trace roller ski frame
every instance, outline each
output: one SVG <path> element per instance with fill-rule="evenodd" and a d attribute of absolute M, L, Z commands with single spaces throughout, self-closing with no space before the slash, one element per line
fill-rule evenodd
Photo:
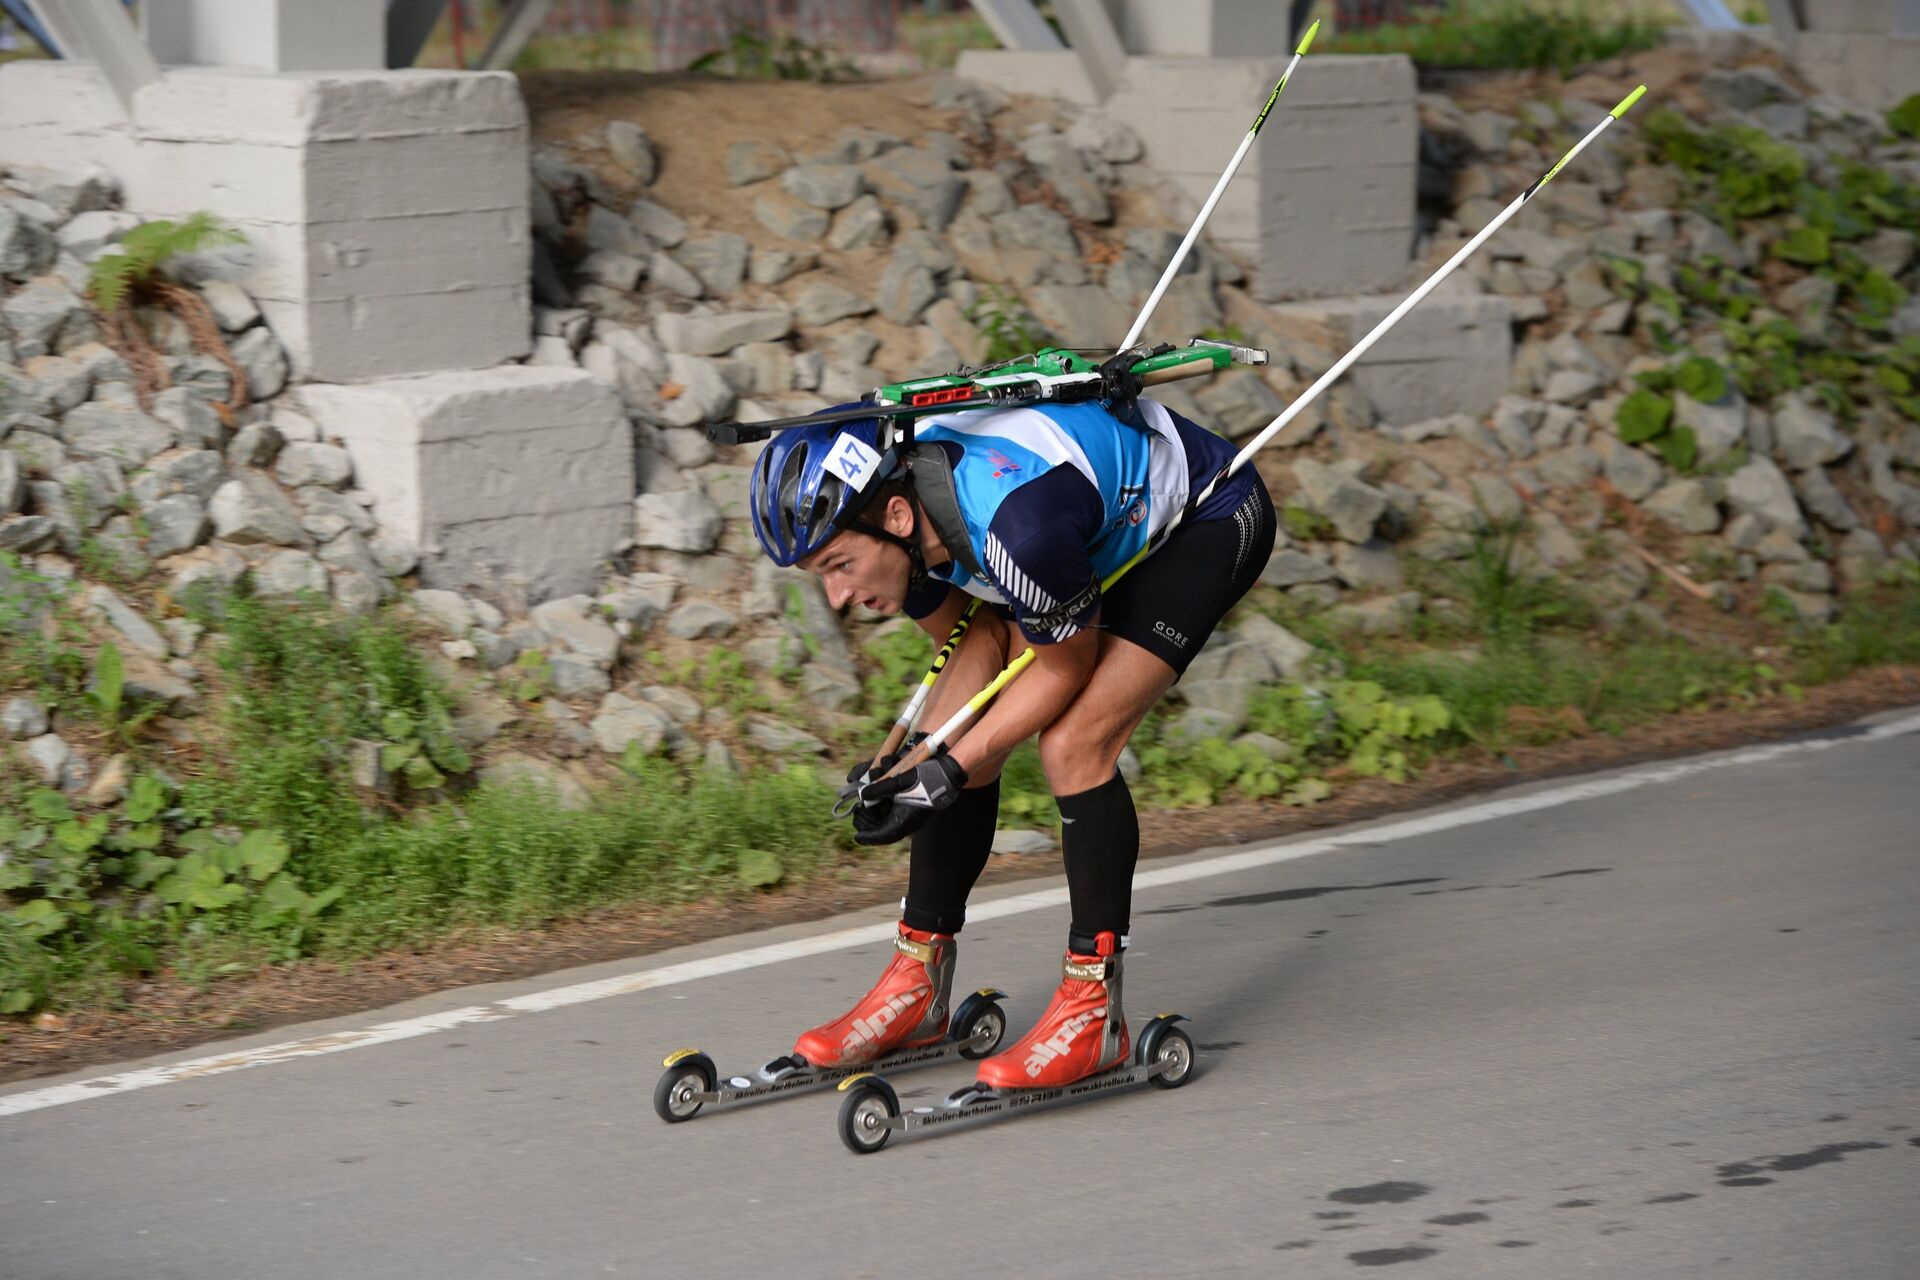
<path fill-rule="evenodd" d="M 896 1090 L 872 1067 L 856 1072 L 837 1086 L 844 1096 L 839 1115 L 839 1133 L 842 1141 L 854 1154 L 872 1154 L 882 1149 L 894 1134 L 965 1123 L 1000 1115 L 1030 1112 L 1148 1083 L 1160 1088 L 1176 1089 L 1191 1079 L 1195 1054 L 1190 1036 L 1175 1024 L 1187 1020 L 1180 1014 L 1163 1014 L 1151 1020 L 1143 1030 L 1131 1062 L 1067 1085 L 1033 1089 L 995 1090 L 972 1084 L 956 1091 L 939 1105 L 902 1111 Z"/>
<path fill-rule="evenodd" d="M 1006 993 L 986 987 L 964 998 L 951 1014 L 948 1033 L 937 1042 L 896 1052 L 866 1064 L 816 1068 L 798 1062 L 790 1055 L 772 1059 L 751 1076 L 720 1077 L 710 1056 L 694 1048 L 680 1049 L 663 1059 L 665 1069 L 653 1092 L 653 1108 L 661 1120 L 676 1124 L 693 1118 L 707 1106 L 722 1107 L 819 1090 L 883 1070 L 900 1071 L 935 1065 L 957 1057 L 974 1061 L 992 1055 L 1004 1037 L 1007 1025 L 1002 1003 Z"/>

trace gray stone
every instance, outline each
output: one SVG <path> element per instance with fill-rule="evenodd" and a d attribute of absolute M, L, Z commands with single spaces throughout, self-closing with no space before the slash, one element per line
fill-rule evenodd
<path fill-rule="evenodd" d="M 725 153 L 724 166 L 727 179 L 732 186 L 743 186 L 776 176 L 789 166 L 792 158 L 785 148 L 763 139 L 746 139 L 732 143 Z"/>
<path fill-rule="evenodd" d="M 1516 522 L 1524 517 L 1525 508 L 1519 493 L 1512 482 L 1503 476 L 1475 472 L 1470 477 L 1470 484 L 1479 507 L 1490 521 L 1502 525 Z"/>
<path fill-rule="evenodd" d="M 461 638 L 476 622 L 469 600 L 458 592 L 438 589 L 419 589 L 411 592 L 408 598 L 418 615 L 452 638 Z"/>
<path fill-rule="evenodd" d="M 1589 447 L 1579 445 L 1540 455 L 1533 467 L 1549 486 L 1558 489 L 1585 489 L 1600 474 L 1602 463 L 1599 454 Z"/>
<path fill-rule="evenodd" d="M 720 419 L 732 409 L 736 397 L 720 366 L 712 359 L 675 352 L 667 355 L 667 375 L 660 392 L 675 391 L 671 398 L 662 397 L 647 405 L 647 411 L 660 425 L 670 427 L 688 427 Z"/>
<path fill-rule="evenodd" d="M 352 464 L 350 456 L 344 448 L 320 443 L 298 442 L 287 444 L 280 452 L 275 463 L 275 476 L 288 487 L 319 486 L 325 488 L 336 488 L 346 485 L 352 479 Z"/>
<path fill-rule="evenodd" d="M 1364 545 L 1335 544 L 1333 554 L 1333 567 L 1340 580 L 1350 587 L 1359 590 L 1376 590 L 1399 591 L 1405 584 L 1399 558 L 1388 544 L 1377 539 Z"/>
<path fill-rule="evenodd" d="M 125 467 L 138 466 L 173 445 L 173 435 L 164 425 L 137 409 L 115 407 L 98 403 L 87 403 L 67 414 L 60 424 L 61 438 L 74 453 L 84 456 L 111 457 Z"/>
<path fill-rule="evenodd" d="M 104 586 L 97 586 L 88 591 L 87 602 L 89 610 L 103 619 L 130 644 L 140 651 L 161 659 L 170 656 L 170 649 L 166 641 L 146 619 L 128 605 L 111 589 Z"/>
<path fill-rule="evenodd" d="M 1608 482 L 1630 501 L 1642 501 L 1654 492 L 1663 482 L 1666 474 L 1660 462 L 1641 450 L 1615 441 L 1609 441 L 1604 466 Z"/>
<path fill-rule="evenodd" d="M 212 404 L 193 389 L 176 386 L 161 392 L 154 397 L 151 416 L 168 427 L 178 443 L 197 449 L 219 449 L 225 440 L 225 429 Z"/>
<path fill-rule="evenodd" d="M 634 538 L 637 546 L 658 548 L 692 554 L 706 554 L 717 544 L 724 522 L 720 512 L 702 492 L 690 489 L 672 492 L 643 494 L 635 502 L 636 524 Z"/>
<path fill-rule="evenodd" d="M 255 422 L 242 427 L 227 445 L 226 460 L 228 465 L 235 468 L 260 468 L 270 466 L 285 441 L 277 429 L 269 422 Z"/>
<path fill-rule="evenodd" d="M 1676 392 L 1673 423 L 1693 430 L 1698 447 L 1697 466 L 1708 466 L 1727 456 L 1746 436 L 1748 406 L 1738 389 L 1730 389 L 1726 397 L 1713 404 L 1700 403 L 1682 392 Z"/>
<path fill-rule="evenodd" d="M 700 315 L 663 313 L 655 318 L 655 331 L 667 351 L 702 356 L 720 355 L 747 344 L 773 342 L 787 336 L 792 330 L 793 316 L 789 311 L 769 309 Z"/>
<path fill-rule="evenodd" d="M 121 240 L 126 232 L 139 225 L 141 220 L 137 215 L 111 210 L 94 210 L 78 214 L 58 228 L 54 234 L 60 250 L 90 264 L 104 248 Z"/>
<path fill-rule="evenodd" d="M 1542 394 L 1549 402 L 1579 407 L 1591 402 L 1605 390 L 1606 384 L 1598 374 L 1583 369 L 1559 369 L 1549 376 Z"/>
<path fill-rule="evenodd" d="M 850 164 L 805 163 L 792 166 L 781 175 L 782 186 L 786 192 L 807 204 L 823 210 L 837 210 L 849 204 L 864 190 L 865 182 L 861 170 Z"/>
<path fill-rule="evenodd" d="M 1282 588 L 1304 584 L 1331 581 L 1335 576 L 1332 566 L 1322 559 L 1292 548 L 1281 547 L 1274 551 L 1260 577 L 1261 584 Z"/>
<path fill-rule="evenodd" d="M 48 407 L 42 411 L 55 417 L 61 415 L 85 402 L 92 388 L 93 376 L 91 370 L 84 364 L 67 356 L 32 356 L 23 362 L 22 371 L 40 387 Z"/>
<path fill-rule="evenodd" d="M 1048 133 L 1030 137 L 1022 145 L 1023 156 L 1039 173 L 1042 180 L 1054 188 L 1076 216 L 1094 223 L 1105 223 L 1112 218 L 1111 205 L 1079 149 L 1063 135 Z"/>
<path fill-rule="evenodd" d="M 1090 112 L 1079 117 L 1066 131 L 1065 138 L 1083 152 L 1109 163 L 1128 163 L 1138 160 L 1143 152 L 1143 145 L 1138 135 L 1127 125 L 1103 113 Z"/>
<path fill-rule="evenodd" d="M 1342 539 L 1351 543 L 1365 543 L 1371 539 L 1375 523 L 1386 510 L 1388 502 L 1385 494 L 1338 469 L 1307 459 L 1294 462 L 1293 470 L 1309 509 L 1329 519 Z"/>
<path fill-rule="evenodd" d="M 939 291 L 932 271 L 909 255 L 895 254 L 880 278 L 877 298 L 878 308 L 883 317 L 897 325 L 910 326 L 916 323 L 922 312 L 938 298 Z"/>
<path fill-rule="evenodd" d="M 826 240 L 827 247 L 840 251 L 883 246 L 887 241 L 889 233 L 888 219 L 878 199 L 870 194 L 863 194 L 834 215 Z"/>
<path fill-rule="evenodd" d="M 1670 482 L 1646 499 L 1643 505 L 1647 512 L 1680 532 L 1694 534 L 1709 534 L 1717 531 L 1722 523 L 1719 509 L 1700 480 L 1679 479 Z"/>
<path fill-rule="evenodd" d="M 22 510 L 26 493 L 20 456 L 12 450 L 0 450 L 0 516 L 10 515 Z"/>
<path fill-rule="evenodd" d="M 361 534 L 351 529 L 336 532 L 318 551 L 317 555 L 321 562 L 333 569 L 353 574 L 374 581 L 380 588 L 385 588 L 379 567 L 373 559 Z"/>
<path fill-rule="evenodd" d="M 910 211 L 926 229 L 936 232 L 944 230 L 951 221 L 968 189 L 968 181 L 954 173 L 947 159 L 938 153 L 921 147 L 900 147 L 867 161 L 862 169 L 866 184 L 883 199 Z"/>
<path fill-rule="evenodd" d="M 591 596 L 575 595 L 547 601 L 535 607 L 530 614 L 531 621 L 550 637 L 565 645 L 568 649 L 604 666 L 609 665 L 618 657 L 619 636 L 615 629 L 596 614 Z"/>
<path fill-rule="evenodd" d="M 591 726 L 594 741 L 601 751 L 616 756 L 624 754 L 630 747 L 637 746 L 641 754 L 651 756 L 670 744 L 670 739 L 678 735 L 674 725 L 661 710 L 616 692 L 608 692 L 602 700 Z"/>
<path fill-rule="evenodd" d="M 1537 510 L 1533 516 L 1534 533 L 1533 547 L 1543 563 L 1553 569 L 1563 569 L 1579 563 L 1586 555 L 1579 542 L 1556 515 L 1546 510 Z"/>
<path fill-rule="evenodd" d="M 43 515 L 0 515 L 0 550 L 25 554 L 45 550 L 55 545 L 61 531 L 55 521 Z"/>
<path fill-rule="evenodd" d="M 1419 594 L 1410 592 L 1393 595 L 1387 595 L 1360 602 L 1339 604 L 1327 609 L 1323 616 L 1328 626 L 1339 632 L 1368 636 L 1398 635 L 1405 632 L 1419 612 Z"/>
<path fill-rule="evenodd" d="M 1803 507 L 1824 525 L 1839 532 L 1847 532 L 1859 526 L 1859 518 L 1823 468 L 1815 467 L 1795 474 L 1792 478 L 1792 484 Z"/>
<path fill-rule="evenodd" d="M 328 594 L 328 575 L 325 566 L 310 553 L 300 550 L 284 550 L 272 553 L 253 568 L 252 578 L 255 594 L 287 599 L 310 591 L 324 597 Z"/>
<path fill-rule="evenodd" d="M 618 249 L 605 248 L 592 251 L 581 261 L 577 269 L 580 277 L 615 290 L 630 291 L 638 287 L 639 282 L 648 275 L 648 263 L 635 255 Z"/>
<path fill-rule="evenodd" d="M 607 146 L 615 161 L 641 185 L 651 185 L 657 173 L 658 160 L 654 147 L 645 130 L 636 123 L 625 120 L 613 120 L 606 125 L 605 135 Z"/>
<path fill-rule="evenodd" d="M 817 254 L 807 252 L 798 253 L 764 247 L 757 247 L 752 250 L 749 268 L 749 277 L 754 283 L 765 286 L 777 285 L 797 274 L 815 267 L 818 262 Z"/>
<path fill-rule="evenodd" d="M 666 628 L 669 635 L 675 638 L 688 640 L 718 638 L 729 634 L 737 627 L 737 619 L 731 612 L 714 604 L 696 601 L 687 603 L 674 610 L 668 617 Z"/>
<path fill-rule="evenodd" d="M 1731 509 L 1738 513 L 1752 514 L 1765 521 L 1771 530 L 1785 533 L 1796 541 L 1805 537 L 1806 526 L 1793 492 L 1784 474 L 1770 459 L 1758 457 L 1752 459 L 1729 478 L 1726 485 L 1726 499 Z"/>
<path fill-rule="evenodd" d="M 1235 441 L 1254 435 L 1269 426 L 1287 407 L 1259 375 L 1249 370 L 1235 370 L 1210 378 L 1194 392 L 1194 399 L 1209 414 L 1209 427 Z"/>
<path fill-rule="evenodd" d="M 1852 449 L 1852 443 L 1838 429 L 1833 415 L 1816 406 L 1803 393 L 1792 393 L 1779 398 L 1773 411 L 1772 424 L 1776 456 L 1788 467 L 1798 470 L 1824 465 L 1845 456 Z"/>
<path fill-rule="evenodd" d="M 296 490 L 296 501 L 303 511 L 303 526 L 321 540 L 333 540 L 348 530 L 358 534 L 373 534 L 377 525 L 370 512 L 352 497 L 332 489 L 310 486 Z"/>
<path fill-rule="evenodd" d="M 38 770 L 44 784 L 51 787 L 61 786 L 68 775 L 67 767 L 73 756 L 72 748 L 58 734 L 48 733 L 28 740 L 26 750 L 30 760 Z"/>
<path fill-rule="evenodd" d="M 251 296 L 237 284 L 219 280 L 208 280 L 200 283 L 197 288 L 207 303 L 221 329 L 229 333 L 237 333 L 248 329 L 261 321 L 261 313 Z"/>
<path fill-rule="evenodd" d="M 144 508 L 143 515 L 150 531 L 146 546 L 148 555 L 158 559 L 190 550 L 207 540 L 212 528 L 205 504 L 192 494 L 177 493 L 162 498 Z"/>
<path fill-rule="evenodd" d="M 684 298 L 697 299 L 705 295 L 705 287 L 697 274 L 664 252 L 655 252 L 648 260 L 647 273 L 654 284 Z"/>
<path fill-rule="evenodd" d="M 663 206 L 647 199 L 638 199 L 628 209 L 628 218 L 637 228 L 659 246 L 670 248 L 679 244 L 687 235 L 687 225 L 681 217 Z"/>
<path fill-rule="evenodd" d="M 809 285 L 794 302 L 794 317 L 800 325 L 811 328 L 818 327 L 839 319 L 868 314 L 874 310 L 873 304 L 845 287 L 825 281 Z"/>
<path fill-rule="evenodd" d="M 11 331 L 16 350 L 22 358 L 54 351 L 64 332 L 90 330 L 92 323 L 84 303 L 76 293 L 62 282 L 48 277 L 35 277 L 0 304 L 0 317 Z"/>
<path fill-rule="evenodd" d="M 216 536 L 228 542 L 242 544 L 264 543 L 287 547 L 305 547 L 311 541 L 301 525 L 300 513 L 271 481 L 255 472 L 244 471 L 222 485 L 215 493 L 209 505 Z"/>
<path fill-rule="evenodd" d="M 419 552 L 411 540 L 399 534 L 382 533 L 368 539 L 368 550 L 383 573 L 389 576 L 401 576 L 412 572 L 418 566 Z"/>
<path fill-rule="evenodd" d="M 827 212 L 782 192 L 771 192 L 758 198 L 753 205 L 754 216 L 766 229 L 787 240 L 804 242 L 819 241 L 828 232 L 830 221 Z"/>
<path fill-rule="evenodd" d="M 551 689 L 559 698 L 578 698 L 599 696 L 611 690 L 611 679 L 601 665 L 582 655 L 571 653 L 563 653 L 550 657 L 547 670 Z"/>
<path fill-rule="evenodd" d="M 10 698 L 0 713 L 0 731 L 10 740 L 20 740 L 42 736 L 48 732 L 50 725 L 48 712 L 31 696 L 20 695 Z"/>
<path fill-rule="evenodd" d="M 1000 829 L 995 831 L 991 845 L 991 853 L 1001 855 L 1041 854 L 1050 852 L 1057 847 L 1053 838 L 1041 831 L 1025 829 Z"/>
<path fill-rule="evenodd" d="M 727 295 L 739 289 L 745 277 L 751 246 L 746 237 L 726 232 L 716 232 L 689 239 L 676 250 L 673 257 L 697 276 L 707 292 L 717 295 Z"/>
<path fill-rule="evenodd" d="M 58 467 L 53 473 L 53 479 L 71 508 L 77 505 L 74 516 L 80 528 L 91 529 L 106 523 L 119 509 L 128 491 L 121 468 L 110 458 L 99 458 Z"/>
<path fill-rule="evenodd" d="M 21 279 L 37 276 L 48 270 L 54 263 L 60 248 L 50 224 L 28 215 L 10 203 L 0 203 L 0 276 Z"/>
<path fill-rule="evenodd" d="M 231 354 L 246 376 L 248 398 L 255 401 L 269 399 L 278 394 L 287 384 L 290 368 L 284 347 L 267 327 L 251 328 L 229 344 Z"/>
<path fill-rule="evenodd" d="M 826 743 L 804 730 L 764 716 L 752 716 L 747 718 L 746 731 L 749 739 L 756 748 L 771 755 L 812 754 L 826 754 L 830 749 Z"/>

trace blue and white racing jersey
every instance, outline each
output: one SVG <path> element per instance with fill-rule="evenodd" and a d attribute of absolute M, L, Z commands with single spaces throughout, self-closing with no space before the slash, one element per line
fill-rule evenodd
<path fill-rule="evenodd" d="M 1205 486 L 1236 454 L 1232 444 L 1147 399 L 1137 402 L 1146 428 L 1121 421 L 1101 403 L 1048 404 L 1005 410 L 967 412 L 923 418 L 915 429 L 915 440 L 944 445 L 950 459 L 962 519 L 985 578 L 975 577 L 955 560 L 929 571 L 932 581 L 905 602 L 909 615 L 922 618 L 939 606 L 947 584 L 1009 609 L 1030 643 L 1061 642 L 1087 627 L 1099 609 L 1101 580 L 1128 561 L 1180 512 L 1193 492 Z M 1194 522 L 1226 517 L 1259 479 L 1248 467 L 1222 484 L 1190 518 Z"/>

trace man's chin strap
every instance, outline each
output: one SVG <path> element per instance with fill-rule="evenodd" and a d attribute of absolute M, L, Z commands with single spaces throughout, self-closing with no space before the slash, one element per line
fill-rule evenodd
<path fill-rule="evenodd" d="M 918 502 L 909 493 L 908 500 L 913 516 L 913 524 L 908 536 L 897 535 L 881 526 L 858 519 L 847 527 L 851 531 L 858 532 L 898 547 L 908 554 L 910 567 L 909 590 L 921 586 L 927 578 L 927 569 L 919 540 L 921 515 Z"/>

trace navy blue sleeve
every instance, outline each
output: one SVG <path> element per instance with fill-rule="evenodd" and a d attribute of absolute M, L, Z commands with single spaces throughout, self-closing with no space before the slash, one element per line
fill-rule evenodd
<path fill-rule="evenodd" d="M 1100 585 L 1087 550 L 1102 528 L 1104 507 L 1098 492 L 1081 472 L 1063 464 L 1018 487 L 1002 500 L 990 523 L 981 559 L 990 580 L 1007 600 L 1024 637 L 1032 644 L 1058 643 L 1088 626 L 1099 609 Z"/>
<path fill-rule="evenodd" d="M 911 585 L 903 604 L 903 612 L 910 618 L 916 621 L 923 619 L 935 612 L 946 600 L 949 593 L 955 589 L 950 584 L 928 576 L 923 576 L 917 584 Z"/>

